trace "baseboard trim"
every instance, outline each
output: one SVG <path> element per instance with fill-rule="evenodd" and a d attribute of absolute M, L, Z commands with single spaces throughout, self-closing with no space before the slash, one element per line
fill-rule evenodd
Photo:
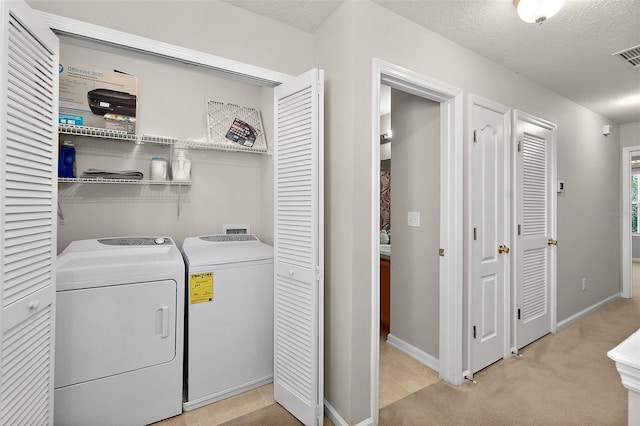
<path fill-rule="evenodd" d="M 438 373 L 440 370 L 440 364 L 438 359 L 429 354 L 406 342 L 391 334 L 388 334 L 387 339 L 387 343 L 410 356 Z"/>
<path fill-rule="evenodd" d="M 190 411 L 239 394 L 273 382 L 273 375 L 269 375 L 237 386 L 202 397 L 198 399 L 185 402 L 182 405 L 183 411 Z"/>
<path fill-rule="evenodd" d="M 343 419 L 326 399 L 324 399 L 324 412 L 327 417 L 332 421 L 335 426 L 348 426 L 348 423 Z M 372 426 L 373 422 L 371 418 L 368 418 L 353 426 Z"/>
<path fill-rule="evenodd" d="M 574 322 L 581 319 L 590 314 L 600 309 L 610 303 L 622 297 L 621 291 L 585 309 L 573 315 L 568 318 L 557 323 L 556 332 L 568 326 Z"/>

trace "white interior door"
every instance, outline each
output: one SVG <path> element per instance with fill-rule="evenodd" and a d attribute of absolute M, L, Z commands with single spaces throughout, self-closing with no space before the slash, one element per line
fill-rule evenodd
<path fill-rule="evenodd" d="M 470 143 L 470 218 L 472 237 L 471 245 L 470 284 L 470 369 L 473 373 L 502 358 L 507 354 L 509 349 L 508 338 L 509 286 L 510 234 L 509 133 L 509 108 L 474 96 L 471 99 L 470 129 L 473 133 Z"/>
<path fill-rule="evenodd" d="M 1 1 L 0 6 L 0 60 L 0 168 L 0 257 L 1 261 L 0 314 L 0 424 L 36 425 L 53 424 L 53 379 L 55 299 L 56 216 L 57 164 L 57 114 L 59 47 L 58 40 L 48 27 L 44 26 L 25 3 L 17 1 Z"/>
<path fill-rule="evenodd" d="M 275 88 L 275 103 L 274 107 L 275 127 L 274 172 L 275 177 L 274 276 L 274 399 L 306 425 L 321 425 L 323 418 L 323 264 L 324 240 L 323 215 L 323 118 L 324 103 L 323 86 L 323 70 L 314 69 Z"/>
<path fill-rule="evenodd" d="M 514 238 L 515 258 L 514 266 L 516 311 L 515 322 L 516 350 L 552 331 L 555 319 L 556 233 L 556 211 L 555 124 L 546 121 L 521 112 L 517 111 L 514 116 L 515 170 L 515 215 L 517 223 L 516 234 Z"/>

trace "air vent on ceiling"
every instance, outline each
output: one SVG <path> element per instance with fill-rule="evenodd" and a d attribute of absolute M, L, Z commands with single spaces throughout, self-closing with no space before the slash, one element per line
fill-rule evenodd
<path fill-rule="evenodd" d="M 640 45 L 612 54 L 616 57 L 623 61 L 628 65 L 635 69 L 640 69 Z"/>

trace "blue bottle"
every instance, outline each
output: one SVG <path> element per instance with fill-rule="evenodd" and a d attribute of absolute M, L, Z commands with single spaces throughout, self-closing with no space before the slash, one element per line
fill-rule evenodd
<path fill-rule="evenodd" d="M 61 145 L 59 153 L 58 176 L 60 177 L 71 178 L 75 177 L 74 169 L 75 163 L 75 150 L 73 141 L 63 141 Z"/>

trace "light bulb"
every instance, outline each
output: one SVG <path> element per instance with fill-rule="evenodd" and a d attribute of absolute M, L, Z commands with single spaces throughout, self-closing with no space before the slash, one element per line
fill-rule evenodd
<path fill-rule="evenodd" d="M 518 14 L 524 22 L 541 24 L 546 20 L 550 18 L 560 10 L 565 0 L 514 0 L 514 3 L 517 9 Z"/>

